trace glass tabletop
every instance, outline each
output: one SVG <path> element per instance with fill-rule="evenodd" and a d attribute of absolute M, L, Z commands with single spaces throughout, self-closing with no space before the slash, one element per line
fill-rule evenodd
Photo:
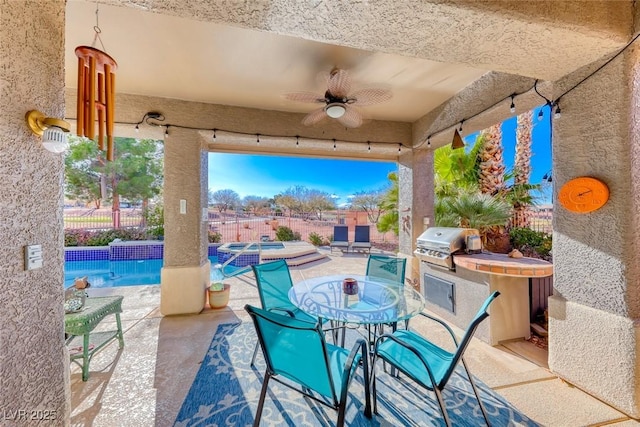
<path fill-rule="evenodd" d="M 293 304 L 302 310 L 312 315 L 325 319 L 349 323 L 366 324 L 389 323 L 408 319 L 416 315 L 424 309 L 425 301 L 421 294 L 409 286 L 377 278 L 355 275 L 337 275 L 312 278 L 304 280 L 294 285 L 288 293 L 289 298 Z M 357 280 L 357 292 L 352 295 L 346 294 L 343 289 L 343 281 L 346 277 Z"/>

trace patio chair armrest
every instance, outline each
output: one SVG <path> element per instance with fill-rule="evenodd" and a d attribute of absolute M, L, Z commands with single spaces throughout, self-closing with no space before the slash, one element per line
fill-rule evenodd
<path fill-rule="evenodd" d="M 291 317 L 295 318 L 295 314 L 290 310 L 283 308 L 274 307 L 267 310 L 271 312 L 278 311 L 284 312 Z"/>
<path fill-rule="evenodd" d="M 442 326 L 447 330 L 451 337 L 456 347 L 458 346 L 458 342 L 456 337 L 453 331 L 450 326 L 440 319 L 437 318 L 427 314 L 423 312 L 419 313 L 419 314 L 426 318 L 436 322 Z"/>
<path fill-rule="evenodd" d="M 403 341 L 396 337 L 392 334 L 385 333 L 376 339 L 375 347 L 376 355 L 378 350 L 379 343 L 385 339 L 390 339 L 399 345 L 405 348 L 413 353 L 422 363 L 425 367 L 432 383 L 435 387 L 436 383 L 432 371 L 428 362 L 423 356 L 416 348 L 409 344 Z M 398 369 L 403 370 L 401 366 L 396 366 Z"/>

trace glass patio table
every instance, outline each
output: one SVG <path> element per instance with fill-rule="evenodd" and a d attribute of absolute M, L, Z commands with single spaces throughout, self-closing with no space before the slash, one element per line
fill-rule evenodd
<path fill-rule="evenodd" d="M 409 286 L 396 282 L 366 276 L 354 275 L 334 275 L 306 279 L 294 285 L 290 290 L 288 294 L 290 301 L 296 306 L 308 314 L 337 323 L 366 325 L 370 333 L 370 327 L 407 320 L 424 310 L 425 302 L 421 294 Z M 358 280 L 357 293 L 353 295 L 345 294 L 343 290 L 343 281 L 346 277 Z"/>

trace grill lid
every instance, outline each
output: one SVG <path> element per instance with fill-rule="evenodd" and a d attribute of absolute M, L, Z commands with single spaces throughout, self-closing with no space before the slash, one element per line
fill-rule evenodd
<path fill-rule="evenodd" d="M 471 235 L 479 235 L 478 229 L 445 227 L 430 227 L 417 238 L 417 246 L 419 249 L 439 251 L 449 254 L 455 253 L 464 249 L 466 236 Z"/>

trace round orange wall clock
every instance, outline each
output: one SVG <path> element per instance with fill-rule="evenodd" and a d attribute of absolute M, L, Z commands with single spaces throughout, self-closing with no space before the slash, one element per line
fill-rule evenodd
<path fill-rule="evenodd" d="M 559 193 L 558 198 L 563 207 L 570 211 L 580 213 L 588 213 L 596 210 L 605 205 L 609 198 L 609 190 L 606 184 L 597 178 L 589 177 L 578 177 L 569 181 L 562 186 Z"/>

